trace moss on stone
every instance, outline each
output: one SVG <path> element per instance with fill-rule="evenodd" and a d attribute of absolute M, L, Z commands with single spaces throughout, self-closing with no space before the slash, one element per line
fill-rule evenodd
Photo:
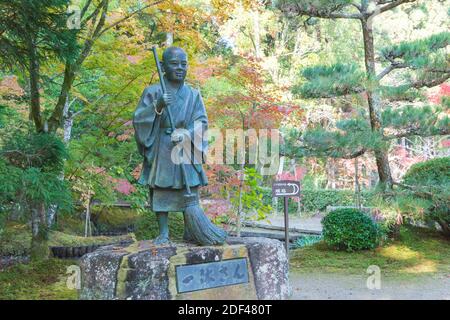
<path fill-rule="evenodd" d="M 134 235 L 130 234 L 121 236 L 106 236 L 84 237 L 78 236 L 64 233 L 56 231 L 51 231 L 49 238 L 49 246 L 80 246 L 96 244 L 107 244 L 121 241 L 126 240 L 132 240 Z"/>

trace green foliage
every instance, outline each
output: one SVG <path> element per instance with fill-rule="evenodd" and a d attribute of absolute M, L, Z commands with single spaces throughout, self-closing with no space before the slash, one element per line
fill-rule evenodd
<path fill-rule="evenodd" d="M 0 150 L 0 188 L 1 192 L 0 201 L 2 203 L 18 202 L 22 201 L 22 204 L 30 206 L 37 203 L 42 203 L 46 205 L 54 204 L 58 204 L 61 209 L 66 210 L 71 210 L 72 206 L 72 201 L 67 182 L 62 180 L 59 175 L 63 165 L 67 153 L 64 144 L 55 135 L 49 134 L 39 134 L 15 132 L 16 133 L 6 138 L 3 146 Z"/>
<path fill-rule="evenodd" d="M 5 223 L 4 231 L 0 235 L 0 256 L 27 256 L 30 252 L 31 238 L 31 234 L 30 229 L 27 225 L 16 223 L 10 222 Z"/>
<path fill-rule="evenodd" d="M 55 134 L 40 133 L 36 134 L 30 130 L 30 131 L 24 133 L 20 131 L 16 131 L 5 140 L 0 155 L 6 159 L 12 165 L 21 169 L 36 168 L 40 168 L 42 172 L 59 172 L 62 168 L 64 161 L 68 154 L 63 142 Z"/>
<path fill-rule="evenodd" d="M 310 246 L 323 240 L 323 236 L 321 235 L 306 235 L 297 239 L 294 243 L 294 248 L 300 248 L 308 246 Z"/>
<path fill-rule="evenodd" d="M 2 30 L 0 37 L 0 60 L 3 62 L 1 66 L 8 66 L 11 68 L 16 68 L 18 64 L 26 67 L 30 65 L 30 61 L 34 59 L 39 59 L 44 64 L 50 61 L 50 57 L 55 57 L 62 60 L 68 60 L 73 59 L 79 50 L 76 40 L 77 29 L 70 30 L 67 26 L 67 22 L 68 16 L 66 12 L 70 0 L 12 0 L 10 1 L 2 1 L 0 4 L 0 23 Z"/>
<path fill-rule="evenodd" d="M 402 129 L 406 133 L 412 130 L 411 135 L 428 136 L 438 135 L 442 132 L 445 132 L 450 126 L 450 120 L 449 116 L 445 114 L 446 109 L 442 106 L 426 106 L 418 108 L 407 104 L 406 106 L 398 108 L 389 107 L 383 110 L 382 115 L 383 128 L 392 128 L 401 131 Z"/>
<path fill-rule="evenodd" d="M 441 227 L 443 231 L 446 235 L 450 236 L 450 157 L 442 157 L 433 159 L 413 165 L 403 177 L 403 181 L 405 185 L 402 192 L 399 197 L 413 197 L 420 201 L 417 206 L 423 211 L 425 219 L 437 222 Z M 403 210 L 405 213 L 409 210 Z"/>
<path fill-rule="evenodd" d="M 341 96 L 358 92 L 362 90 L 362 85 L 365 80 L 365 73 L 359 69 L 358 65 L 350 64 L 345 64 L 340 63 L 330 66 L 315 66 L 306 68 L 302 71 L 302 75 L 306 80 L 306 82 L 299 86 L 294 86 L 293 91 L 294 94 L 299 94 L 305 98 L 323 98 Z"/>
<path fill-rule="evenodd" d="M 411 185 L 432 186 L 442 188 L 450 183 L 450 157 L 443 157 L 441 158 L 437 158 L 415 164 L 410 168 L 403 178 L 404 183 Z"/>
<path fill-rule="evenodd" d="M 246 167 L 244 170 L 244 183 L 242 193 L 241 195 L 242 207 L 243 212 L 249 213 L 245 218 L 252 219 L 261 220 L 266 219 L 267 214 L 269 214 L 272 210 L 271 205 L 263 203 L 264 190 L 261 186 L 262 176 L 257 172 L 255 168 Z M 231 201 L 235 208 L 239 208 L 239 191 L 237 191 L 236 195 L 232 197 Z"/>
<path fill-rule="evenodd" d="M 450 43 L 450 32 L 441 32 L 443 33 L 436 34 L 424 39 L 408 42 L 402 42 L 399 44 L 387 47 L 381 49 L 381 54 L 387 61 L 393 61 L 400 58 L 402 62 L 414 68 L 429 68 L 442 66 L 444 68 L 446 67 L 445 60 L 439 59 L 439 56 L 434 55 L 441 49 L 447 47 Z"/>
<path fill-rule="evenodd" d="M 303 210 L 307 212 L 315 212 L 319 211 L 324 212 L 328 206 L 350 206 L 355 205 L 355 195 L 353 191 L 349 190 L 325 189 L 311 190 L 305 189 L 300 193 L 302 194 L 301 201 Z M 367 192 L 362 192 L 362 201 L 366 204 L 370 198 L 371 193 Z"/>
<path fill-rule="evenodd" d="M 328 206 L 355 206 L 355 194 L 352 190 L 334 189 L 318 189 L 302 188 L 300 202 L 301 200 L 301 208 L 302 212 L 314 213 L 319 212 L 325 212 Z M 371 206 L 376 193 L 368 191 L 361 191 L 362 204 L 366 206 Z M 271 188 L 264 188 L 264 196 L 263 201 L 268 204 L 272 202 Z M 298 204 L 290 199 L 289 200 L 288 205 L 290 213 L 296 212 Z M 279 200 L 278 207 L 279 212 L 283 210 L 283 202 Z"/>
<path fill-rule="evenodd" d="M 331 212 L 322 219 L 324 241 L 329 245 L 339 250 L 356 251 L 356 250 L 373 249 L 379 245 L 381 234 L 381 230 L 377 224 L 369 217 L 365 214 L 355 209 L 340 209 Z"/>
<path fill-rule="evenodd" d="M 6 135 L 7 132 L 9 128 L 9 125 L 14 122 L 18 122 L 20 118 L 20 116 L 18 112 L 12 108 L 10 108 L 7 106 L 0 104 L 0 130 L 1 136 Z M 3 139 L 0 139 L 0 143 L 1 141 Z"/>
<path fill-rule="evenodd" d="M 350 158 L 360 153 L 370 150 L 374 150 L 383 146 L 383 142 L 380 135 L 370 129 L 369 123 L 365 120 L 360 118 L 345 120 L 336 122 L 336 130 L 327 130 L 320 127 L 316 127 L 308 130 L 303 133 L 302 138 L 303 146 L 299 148 L 298 152 L 304 156 L 328 157 L 337 158 Z"/>
<path fill-rule="evenodd" d="M 313 65 L 304 69 L 296 84 L 292 89 L 293 93 L 307 99 L 332 98 L 331 104 L 335 105 L 341 96 L 354 95 L 345 98 L 347 102 L 357 94 L 366 101 L 363 105 L 369 112 L 362 116 L 358 116 L 352 124 L 342 131 L 337 121 L 336 128 L 326 129 L 310 126 L 301 134 L 288 135 L 290 139 L 285 143 L 292 145 L 286 148 L 291 156 L 331 157 L 349 159 L 367 152 L 375 151 L 377 155 L 384 154 L 386 160 L 390 141 L 398 136 L 407 137 L 416 135 L 429 137 L 448 134 L 449 120 L 444 108 L 423 108 L 401 107 L 386 110 L 380 120 L 383 100 L 413 101 L 417 98 L 427 98 L 421 91 L 427 87 L 434 87 L 445 82 L 450 76 L 448 65 L 448 47 L 450 39 L 450 33 L 446 31 L 418 40 L 401 42 L 388 32 L 378 32 L 379 37 L 376 42 L 362 35 L 364 30 L 374 33 L 371 22 L 366 17 L 384 13 L 376 9 L 395 10 L 396 7 L 403 8 L 408 15 L 414 10 L 420 10 L 428 17 L 428 9 L 436 10 L 437 7 L 423 3 L 400 6 L 403 2 L 393 3 L 392 8 L 384 2 L 373 3 L 374 7 L 368 5 L 368 1 L 362 1 L 358 11 L 352 1 L 313 0 L 303 1 L 277 1 L 277 5 L 288 17 L 291 12 L 297 15 L 321 18 L 338 29 L 342 29 L 342 19 L 348 22 L 360 20 L 364 28 L 358 30 L 359 36 L 351 35 L 357 41 L 348 46 L 349 39 L 341 33 L 335 36 L 335 50 L 327 57 L 322 56 L 320 62 L 314 61 Z M 377 166 L 383 185 L 391 189 L 390 176 L 389 162 L 379 158 Z M 384 69 L 378 73 L 371 67 L 378 61 L 385 62 Z M 423 28 L 424 21 L 416 21 L 414 29 Z M 364 48 L 364 55 L 358 55 L 357 48 Z M 382 137 L 382 133 L 390 131 L 396 133 Z M 350 113 L 340 113 L 340 117 L 348 118 Z M 372 47 L 381 43 L 381 50 Z M 363 60 L 367 70 L 363 70 Z M 370 48 L 379 53 L 374 54 Z M 336 59 L 339 54 L 344 55 Z"/>

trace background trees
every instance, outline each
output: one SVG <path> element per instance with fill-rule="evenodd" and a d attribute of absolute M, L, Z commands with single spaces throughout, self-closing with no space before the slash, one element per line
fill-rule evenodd
<path fill-rule="evenodd" d="M 369 151 L 374 153 L 380 182 L 388 189 L 392 189 L 393 181 L 388 155 L 390 141 L 403 137 L 418 136 L 448 135 L 448 118 L 445 114 L 448 107 L 445 103 L 431 106 L 427 103 L 420 105 L 420 88 L 438 86 L 450 77 L 449 63 L 447 51 L 450 35 L 447 31 L 413 41 L 400 41 L 395 44 L 383 34 L 376 39 L 375 21 L 383 15 L 402 6 L 409 6 L 408 10 L 414 10 L 415 3 L 426 11 L 426 4 L 414 0 L 370 1 L 331 0 L 329 1 L 280 1 L 277 6 L 288 15 L 303 15 L 313 18 L 350 20 L 360 23 L 359 34 L 352 35 L 363 43 L 364 53 L 361 61 L 356 60 L 318 65 L 306 68 L 302 72 L 303 81 L 292 90 L 305 98 L 334 98 L 352 95 L 358 97 L 355 103 L 361 106 L 359 110 L 361 114 L 354 114 L 352 118 L 337 122 L 332 131 L 327 131 L 317 127 L 305 132 L 302 137 L 305 151 L 311 154 L 341 158 L 356 158 Z M 341 45 L 346 47 L 346 38 L 341 38 Z M 415 105 L 410 102 L 417 98 Z"/>
<path fill-rule="evenodd" d="M 131 117 L 144 87 L 157 81 L 156 70 L 149 49 L 152 45 L 163 47 L 173 44 L 187 49 L 190 60 L 189 84 L 202 90 L 212 128 L 295 129 L 285 130 L 283 155 L 287 160 L 278 177 L 302 178 L 305 189 L 305 209 L 322 210 L 330 203 L 338 203 L 338 193 L 326 189 L 353 189 L 356 181 L 361 189 L 371 189 L 380 179 L 388 191 L 413 163 L 448 153 L 448 35 L 446 27 L 447 11 L 444 3 L 437 1 L 354 1 L 346 0 L 288 1 L 278 2 L 278 8 L 267 1 L 154 0 L 150 1 L 82 0 L 76 8 L 61 0 L 36 1 L 16 0 L 0 2 L 0 149 L 1 215 L 8 218 L 21 216 L 35 227 L 36 243 L 44 241 L 47 230 L 53 228 L 55 212 L 63 214 L 73 207 L 73 215 L 84 221 L 84 212 L 93 200 L 108 204 L 124 201 L 142 209 L 147 202 L 147 190 L 135 183 L 142 161 L 135 147 Z M 262 201 L 261 207 L 266 211 L 270 200 L 266 187 L 277 177 L 258 178 L 258 165 L 225 165 L 207 167 L 211 183 L 205 191 L 205 197 L 220 197 L 208 205 L 208 212 L 221 221 L 220 212 L 233 213 L 255 200 Z M 256 180 L 258 186 L 256 194 L 235 202 Z M 352 198 L 346 190 L 341 202 L 348 205 Z M 251 173 L 248 180 L 239 179 L 244 171 Z M 41 189 L 24 188 L 23 183 Z M 324 194 L 332 194 L 326 202 Z"/>

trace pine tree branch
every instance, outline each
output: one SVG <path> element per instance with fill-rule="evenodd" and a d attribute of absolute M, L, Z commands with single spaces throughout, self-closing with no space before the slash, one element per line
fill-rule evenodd
<path fill-rule="evenodd" d="M 385 140 L 390 140 L 407 137 L 414 136 L 427 137 L 438 136 L 442 136 L 449 135 L 450 133 L 450 128 L 442 128 L 439 130 L 432 132 L 423 132 L 421 127 L 415 126 L 411 126 L 410 128 L 404 129 L 401 133 L 389 135 L 384 135 L 383 138 Z"/>
<path fill-rule="evenodd" d="M 334 10 L 327 11 L 323 10 L 319 10 L 317 7 L 310 6 L 306 8 L 296 3 L 285 3 L 280 6 L 281 11 L 287 14 L 295 14 L 300 16 L 303 15 L 320 18 L 331 19 L 358 19 L 360 20 L 364 18 L 361 13 L 350 13 L 338 12 L 341 7 L 339 6 Z"/>
<path fill-rule="evenodd" d="M 385 12 L 391 10 L 396 7 L 406 3 L 412 3 L 418 1 L 416 0 L 398 0 L 396 1 L 383 1 L 383 3 L 387 3 L 387 4 L 380 6 L 376 7 L 371 15 L 371 16 L 375 16 Z"/>
<path fill-rule="evenodd" d="M 408 185 L 402 183 L 396 182 L 394 182 L 394 184 L 403 188 L 406 189 L 413 191 L 416 195 L 431 199 L 434 197 L 434 193 L 432 192 L 428 192 L 420 189 L 414 186 Z"/>
<path fill-rule="evenodd" d="M 402 63 L 394 62 L 396 63 L 393 63 L 387 67 L 379 74 L 377 76 L 378 81 L 382 79 L 391 72 L 396 69 L 408 68 L 409 66 L 409 65 Z"/>
<path fill-rule="evenodd" d="M 333 158 L 347 159 L 347 160 L 356 158 L 361 156 L 365 154 L 365 153 L 369 150 L 363 147 L 360 149 L 354 152 L 348 153 L 341 152 L 340 151 L 338 155 L 333 154 L 338 148 L 332 147 L 328 147 L 330 148 L 320 150 L 320 152 L 319 153 L 317 149 L 306 146 L 302 146 L 301 149 L 305 150 L 314 156 L 325 156 Z M 290 158 L 294 157 L 298 157 L 298 155 L 293 154 L 285 152 L 282 152 L 281 155 L 290 157 Z"/>
<path fill-rule="evenodd" d="M 428 79 L 420 80 L 410 83 L 409 87 L 410 86 L 412 88 L 419 89 L 425 87 L 431 88 L 441 84 L 447 81 L 450 77 L 450 73 L 447 73 L 440 77 L 432 79 Z"/>
<path fill-rule="evenodd" d="M 364 148 L 361 149 L 351 154 L 346 155 L 342 156 L 342 159 L 353 159 L 358 157 L 361 156 L 367 152 L 368 151 Z"/>

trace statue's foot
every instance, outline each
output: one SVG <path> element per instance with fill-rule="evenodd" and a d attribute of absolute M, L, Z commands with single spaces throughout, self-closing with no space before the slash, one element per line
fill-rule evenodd
<path fill-rule="evenodd" d="M 169 237 L 166 235 L 159 235 L 155 240 L 154 238 L 153 243 L 157 245 L 166 244 L 167 244 L 171 241 L 169 241 Z"/>

